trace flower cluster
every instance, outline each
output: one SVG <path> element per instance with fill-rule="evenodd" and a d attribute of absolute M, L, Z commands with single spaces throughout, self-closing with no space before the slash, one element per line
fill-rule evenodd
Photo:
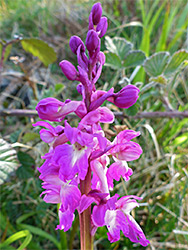
<path fill-rule="evenodd" d="M 37 106 L 36 109 L 40 118 L 49 121 L 62 122 L 66 115 L 73 112 L 81 119 L 77 127 L 71 127 L 65 119 L 63 125 L 59 125 L 55 127 L 44 121 L 39 121 L 32 126 L 40 126 L 45 127 L 40 130 L 40 136 L 43 141 L 49 144 L 49 152 L 42 157 L 45 161 L 43 165 L 38 169 L 40 173 L 40 178 L 43 182 L 42 187 L 46 190 L 42 192 L 44 201 L 48 203 L 60 203 L 59 214 L 59 224 L 57 228 L 65 231 L 69 230 L 74 219 L 74 213 L 76 208 L 80 214 L 93 204 L 91 216 L 91 234 L 94 235 L 98 227 L 106 225 L 108 232 L 108 238 L 110 242 L 114 242 L 120 239 L 120 231 L 133 242 L 138 242 L 145 247 L 149 243 L 140 227 L 133 218 L 130 213 L 132 209 L 138 206 L 137 200 L 141 198 L 134 196 L 124 196 L 119 199 L 119 195 L 110 196 L 110 190 L 113 190 L 113 184 L 114 180 L 119 181 L 121 176 L 126 181 L 128 181 L 133 172 L 126 162 L 138 159 L 142 152 L 141 146 L 131 140 L 141 134 L 132 130 L 126 130 L 119 133 L 112 142 L 106 138 L 100 123 L 113 123 L 114 119 L 114 115 L 107 107 L 101 106 L 105 100 L 111 102 L 120 108 L 128 108 L 136 102 L 138 97 L 139 89 L 132 85 L 126 86 L 117 93 L 115 93 L 113 88 L 106 92 L 100 90 L 96 90 L 95 84 L 100 76 L 105 60 L 105 56 L 100 50 L 100 39 L 105 33 L 107 29 L 107 18 L 102 16 L 102 8 L 100 3 L 96 3 L 92 8 L 89 18 L 89 30 L 86 38 L 85 45 L 79 37 L 73 36 L 70 40 L 70 47 L 72 51 L 77 57 L 78 64 L 77 68 L 68 61 L 64 60 L 60 62 L 60 66 L 64 74 L 69 80 L 78 81 L 77 91 L 81 94 L 83 100 L 79 101 L 66 100 L 62 102 L 54 98 L 47 98 L 40 101 Z M 91 180 L 89 192 L 85 192 L 80 189 L 80 185 L 87 179 L 89 174 Z M 88 57 L 86 54 L 86 48 L 88 52 Z"/>

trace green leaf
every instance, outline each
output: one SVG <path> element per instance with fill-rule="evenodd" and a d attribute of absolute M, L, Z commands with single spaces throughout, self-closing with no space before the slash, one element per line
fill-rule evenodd
<path fill-rule="evenodd" d="M 169 63 L 164 72 L 165 75 L 168 76 L 172 76 L 170 75 L 176 73 L 176 72 L 182 63 L 186 60 L 188 60 L 188 52 L 184 50 L 180 50 L 176 52 L 175 52 L 171 58 L 170 62 Z"/>
<path fill-rule="evenodd" d="M 118 69 L 122 67 L 121 61 L 120 59 L 115 53 L 109 52 L 110 53 L 105 53 L 106 59 L 105 66 L 110 67 L 114 69 Z"/>
<path fill-rule="evenodd" d="M 0 248 L 3 249 L 8 249 L 4 247 L 6 247 L 10 245 L 11 243 L 24 237 L 25 237 L 25 240 L 24 241 L 17 250 L 22 250 L 26 248 L 26 247 L 30 242 L 32 238 L 32 237 L 31 233 L 27 230 L 24 230 L 20 231 L 12 235 L 2 243 L 0 243 Z"/>
<path fill-rule="evenodd" d="M 6 46 L 5 51 L 3 62 L 5 62 L 7 59 L 10 53 L 12 48 L 12 44 L 10 44 Z M 1 43 L 0 46 L 0 59 L 2 55 L 2 49 L 3 47 Z"/>
<path fill-rule="evenodd" d="M 64 85 L 61 83 L 57 83 L 55 86 L 55 92 L 61 93 L 60 92 L 64 89 Z"/>
<path fill-rule="evenodd" d="M 113 43 L 116 47 L 116 51 L 117 51 L 116 53 L 119 57 L 121 60 L 124 60 L 127 54 L 132 50 L 133 46 L 133 44 L 127 41 L 123 38 L 119 37 L 114 37 L 113 39 Z"/>
<path fill-rule="evenodd" d="M 165 50 L 166 46 L 166 42 L 168 34 L 168 29 L 169 25 L 171 25 L 170 21 L 169 23 L 169 18 L 170 8 L 167 8 L 164 19 L 164 21 L 161 34 L 160 33 L 160 37 L 156 47 L 156 52 L 163 51 Z"/>
<path fill-rule="evenodd" d="M 113 41 L 109 36 L 105 36 L 105 45 L 108 51 L 113 53 L 117 54 L 117 50 L 115 45 L 114 45 Z"/>
<path fill-rule="evenodd" d="M 12 172 L 14 172 L 19 166 L 19 164 L 17 160 L 17 156 L 16 152 L 10 144 L 2 139 L 0 139 L 0 184 L 4 183 L 4 182 Z"/>
<path fill-rule="evenodd" d="M 127 68 L 134 67 L 135 67 L 142 64 L 146 58 L 145 54 L 143 53 L 145 52 L 139 51 L 132 51 L 130 52 L 129 52 L 125 58 L 125 60 L 123 64 L 123 67 Z"/>
<path fill-rule="evenodd" d="M 38 213 L 40 213 L 40 211 L 31 211 L 33 212 L 26 213 L 22 215 L 16 219 L 16 224 L 20 224 L 21 222 L 34 215 Z"/>
<path fill-rule="evenodd" d="M 172 144 L 176 146 L 182 144 L 186 142 L 188 142 L 188 133 L 183 133 L 183 134 L 175 138 L 175 139 Z"/>
<path fill-rule="evenodd" d="M 112 40 L 110 37 L 106 36 L 105 39 L 105 43 L 106 47 L 109 52 L 114 53 L 122 60 L 124 60 L 125 56 L 130 52 L 128 51 L 131 51 L 133 46 L 132 43 L 131 43 L 127 41 L 123 38 L 118 37 L 114 37 Z"/>
<path fill-rule="evenodd" d="M 45 66 L 47 66 L 51 63 L 55 62 L 57 58 L 56 54 L 53 48 L 51 47 L 45 42 L 39 39 L 33 38 L 23 39 L 22 38 L 21 43 L 23 48 L 26 52 L 30 52 L 33 55 L 37 57 L 43 62 Z"/>
<path fill-rule="evenodd" d="M 19 151 L 17 155 L 18 155 L 18 158 L 20 162 L 22 165 L 22 166 L 26 167 L 30 167 L 36 164 L 35 163 L 35 162 L 33 158 L 28 154 L 24 152 L 20 151 Z"/>
<path fill-rule="evenodd" d="M 20 151 L 19 151 L 17 155 L 18 155 L 18 158 L 21 164 L 21 167 L 18 168 L 16 172 L 17 176 L 21 179 L 25 179 L 29 178 L 33 176 L 34 171 L 32 167 L 35 165 L 35 161 L 34 160 L 31 156 L 24 152 Z"/>
<path fill-rule="evenodd" d="M 57 247 L 59 250 L 60 248 L 60 242 L 58 242 L 56 238 L 51 235 L 47 233 L 41 229 L 40 228 L 25 224 L 19 224 L 19 227 L 29 230 L 30 232 L 36 235 L 38 235 L 49 240 L 54 243 Z"/>
<path fill-rule="evenodd" d="M 186 33 L 187 30 L 188 20 L 187 18 L 185 22 L 182 26 L 177 32 L 174 37 L 168 45 L 167 48 L 167 50 L 172 50 L 174 45 L 176 45 L 180 39 L 181 36 L 185 33 Z"/>
<path fill-rule="evenodd" d="M 33 141 L 36 139 L 39 139 L 40 137 L 41 136 L 37 133 L 33 132 L 28 132 L 30 133 L 26 133 L 22 138 L 24 144 L 28 142 Z"/>
<path fill-rule="evenodd" d="M 139 109 L 139 105 L 140 104 L 136 103 L 134 105 L 125 110 L 125 111 L 128 116 L 132 116 L 136 115 Z"/>
<path fill-rule="evenodd" d="M 164 8 L 166 4 L 167 0 L 163 0 L 163 1 L 159 6 L 155 12 L 153 13 L 152 18 L 151 17 L 149 24 L 148 22 L 148 26 L 149 34 L 151 34 L 151 33 L 154 29 L 154 27 L 156 23 L 157 22 L 160 15 Z"/>
<path fill-rule="evenodd" d="M 170 56 L 168 52 L 159 52 L 154 54 L 145 61 L 143 66 L 145 70 L 150 76 L 154 76 L 154 77 L 158 76 L 162 74 L 168 62 L 169 56 Z"/>

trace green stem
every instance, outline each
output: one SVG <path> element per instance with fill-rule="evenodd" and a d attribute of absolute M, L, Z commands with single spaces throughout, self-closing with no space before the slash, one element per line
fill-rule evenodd
<path fill-rule="evenodd" d="M 76 217 L 73 223 L 72 229 L 70 234 L 69 243 L 69 250 L 73 250 L 73 242 L 76 234 L 78 230 L 79 222 L 79 217 L 76 213 Z"/>
<path fill-rule="evenodd" d="M 80 230 L 81 250 L 93 250 L 93 238 L 91 235 L 91 205 L 90 207 L 80 214 Z M 85 194 L 87 194 L 91 189 L 91 168 L 89 164 L 88 172 L 86 176 L 85 180 L 81 181 L 80 184 L 80 188 L 82 195 Z"/>

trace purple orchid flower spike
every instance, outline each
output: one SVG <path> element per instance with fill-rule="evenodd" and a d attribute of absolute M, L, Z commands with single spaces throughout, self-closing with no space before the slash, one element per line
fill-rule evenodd
<path fill-rule="evenodd" d="M 102 7 L 100 3 L 95 3 L 92 8 L 89 17 L 89 27 L 85 43 L 76 35 L 71 38 L 69 43 L 71 51 L 77 56 L 78 65 L 75 67 L 73 64 L 66 60 L 61 61 L 59 65 L 67 79 L 73 81 L 78 81 L 77 91 L 82 97 L 82 101 L 75 101 L 67 100 L 63 102 L 51 97 L 45 98 L 38 103 L 36 109 L 40 118 L 46 120 L 54 122 L 59 122 L 61 124 L 55 126 L 45 121 L 39 121 L 32 125 L 45 127 L 40 130 L 40 136 L 43 141 L 49 145 L 49 152 L 43 156 L 44 162 L 38 170 L 40 174 L 39 178 L 43 181 L 42 186 L 44 190 L 41 195 L 46 203 L 60 204 L 58 213 L 59 217 L 59 224 L 56 229 L 67 231 L 71 228 L 75 215 L 75 209 L 79 214 L 80 224 L 81 250 L 89 250 L 93 249 L 93 237 L 98 227 L 106 226 L 108 230 L 107 236 L 110 242 L 114 242 L 120 240 L 120 231 L 133 242 L 138 243 L 146 247 L 149 243 L 142 230 L 130 213 L 132 209 L 139 206 L 136 200 L 142 199 L 135 196 L 124 196 L 120 198 L 118 194 L 111 196 L 114 186 L 114 180 L 119 181 L 121 177 L 127 182 L 133 173 L 127 162 L 138 159 L 142 153 L 140 145 L 132 140 L 140 135 L 140 133 L 132 130 L 126 130 L 119 133 L 112 142 L 105 137 L 105 133 L 102 128 L 102 123 L 112 124 L 115 119 L 113 112 L 106 107 L 102 106 L 106 100 L 121 108 L 128 108 L 134 104 L 138 99 L 139 89 L 132 85 L 125 86 L 118 93 L 114 93 L 114 87 L 107 91 L 101 90 L 97 90 L 95 85 L 101 74 L 103 66 L 105 62 L 105 56 L 100 50 L 100 40 L 106 32 L 108 24 L 107 18 L 102 16 Z M 79 117 L 78 127 L 71 127 L 68 122 L 64 120 L 65 116 L 73 112 Z"/>

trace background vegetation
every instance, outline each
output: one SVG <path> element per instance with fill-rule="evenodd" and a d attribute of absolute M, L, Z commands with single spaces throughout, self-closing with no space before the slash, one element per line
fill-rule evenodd
<path fill-rule="evenodd" d="M 134 216 L 140 224 L 151 243 L 146 249 L 188 249 L 188 117 L 187 113 L 188 107 L 188 35 L 187 31 L 188 21 L 188 4 L 186 0 L 134 0 L 119 1 L 117 0 L 101 1 L 104 13 L 109 18 L 109 26 L 106 38 L 102 42 L 102 49 L 106 54 L 106 63 L 100 79 L 97 84 L 98 88 L 107 90 L 113 86 L 117 91 L 128 83 L 134 84 L 140 88 L 141 92 L 137 104 L 119 115 L 112 126 L 103 125 L 108 137 L 112 138 L 121 130 L 127 128 L 141 131 L 142 135 L 137 140 L 142 147 L 144 152 L 140 159 L 130 164 L 134 171 L 132 178 L 127 183 L 121 182 L 116 184 L 116 190 L 120 195 L 131 194 L 143 197 L 140 207 L 134 210 Z M 0 125 L 0 168 L 1 202 L 0 225 L 1 249 L 47 249 L 79 249 L 79 232 L 77 215 L 71 231 L 66 233 L 54 230 L 58 223 L 55 205 L 46 204 L 39 195 L 42 191 L 37 169 L 42 163 L 41 156 L 47 152 L 46 145 L 40 140 L 38 128 L 33 128 L 31 124 L 38 120 L 34 113 L 25 114 L 27 109 L 34 110 L 37 103 L 42 98 L 51 96 L 64 100 L 68 98 L 80 99 L 79 94 L 75 90 L 77 83 L 68 81 L 62 74 L 58 64 L 63 58 L 76 64 L 76 58 L 70 51 L 68 44 L 70 37 L 75 34 L 85 40 L 88 22 L 87 18 L 92 5 L 96 1 L 24 0 L 1 0 L 0 11 L 0 56 L 5 49 L 5 57 L 1 66 L 0 87 L 1 92 L 0 97 L 1 114 Z M 120 241 L 112 244 L 108 242 L 105 228 L 98 228 L 95 239 L 95 249 L 145 249 L 137 244 L 132 244 L 129 240 L 122 236 Z M 114 105 L 105 104 L 115 112 L 121 112 Z M 79 121 L 69 117 L 70 122 L 74 125 Z M 18 108 L 22 115 L 12 112 Z"/>

